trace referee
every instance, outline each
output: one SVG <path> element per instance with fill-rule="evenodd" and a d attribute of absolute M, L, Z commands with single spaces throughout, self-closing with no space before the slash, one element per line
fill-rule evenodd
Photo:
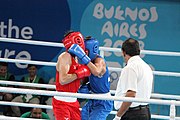
<path fill-rule="evenodd" d="M 126 64 L 127 65 L 123 68 L 118 82 L 116 91 L 115 96 L 124 97 L 130 97 L 137 98 L 150 99 L 151 94 L 152 90 L 153 74 L 152 70 L 151 69 L 147 63 L 140 58 L 140 49 L 138 41 L 134 39 L 130 38 L 123 42 L 122 47 L 122 55 Z M 112 120 L 150 120 L 151 117 L 149 108 L 148 103 L 127 102 L 120 101 L 114 101 L 114 106 L 118 111 L 114 119 Z"/>

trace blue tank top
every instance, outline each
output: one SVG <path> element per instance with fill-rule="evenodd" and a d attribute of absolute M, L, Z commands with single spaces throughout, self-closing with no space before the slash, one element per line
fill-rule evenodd
<path fill-rule="evenodd" d="M 95 77 L 92 73 L 91 76 L 90 75 L 89 79 L 91 90 L 93 93 L 108 93 L 110 90 L 110 86 L 109 75 L 109 71 L 106 63 L 106 71 L 104 75 L 100 77 L 96 76 Z M 101 57 L 101 58 L 103 57 L 99 56 L 97 57 Z"/>

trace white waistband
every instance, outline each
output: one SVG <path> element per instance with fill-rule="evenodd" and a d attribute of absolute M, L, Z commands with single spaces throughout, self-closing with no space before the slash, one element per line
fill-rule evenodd
<path fill-rule="evenodd" d="M 66 97 L 58 96 L 54 96 L 55 99 L 58 100 L 66 102 L 76 102 L 77 100 L 77 98 L 71 97 Z"/>

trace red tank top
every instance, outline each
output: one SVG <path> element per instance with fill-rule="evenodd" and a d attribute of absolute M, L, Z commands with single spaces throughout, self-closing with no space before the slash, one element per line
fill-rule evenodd
<path fill-rule="evenodd" d="M 80 84 L 80 79 L 74 80 L 73 82 L 63 85 L 60 84 L 59 79 L 59 73 L 56 69 L 56 90 L 60 92 L 71 92 L 76 93 L 78 91 Z M 68 73 L 69 74 L 74 73 L 76 69 L 77 69 L 79 65 L 72 56 L 71 61 L 72 59 L 72 65 L 71 63 L 70 69 Z"/>

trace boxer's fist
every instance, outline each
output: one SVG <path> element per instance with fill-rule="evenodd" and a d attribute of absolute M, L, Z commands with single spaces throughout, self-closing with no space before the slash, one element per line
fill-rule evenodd
<path fill-rule="evenodd" d="M 91 60 L 86 54 L 82 48 L 77 44 L 75 44 L 71 45 L 71 46 L 68 50 L 69 53 L 72 54 L 73 54 L 78 57 L 78 58 L 81 62 L 83 64 L 88 64 Z"/>
<path fill-rule="evenodd" d="M 83 65 L 80 65 L 82 66 L 79 66 L 77 70 L 75 71 L 75 75 L 76 74 L 78 79 L 90 76 L 91 72 L 90 74 L 90 70 L 87 66 Z"/>

